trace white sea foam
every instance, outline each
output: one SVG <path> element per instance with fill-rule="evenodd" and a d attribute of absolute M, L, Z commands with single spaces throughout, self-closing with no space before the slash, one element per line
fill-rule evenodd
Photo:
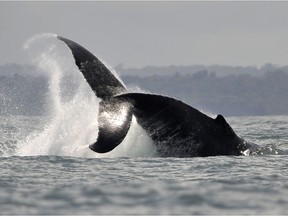
<path fill-rule="evenodd" d="M 98 132 L 98 124 L 97 120 L 98 112 L 99 100 L 92 91 L 82 75 L 77 69 L 72 56 L 67 47 L 61 42 L 55 39 L 55 34 L 44 34 L 31 37 L 23 46 L 32 53 L 32 61 L 49 79 L 49 94 L 48 101 L 50 113 L 46 124 L 42 132 L 35 134 L 30 134 L 26 139 L 18 145 L 16 155 L 26 156 L 29 155 L 56 155 L 86 157 L 129 157 L 153 155 L 154 149 L 151 139 L 147 136 L 144 130 L 137 124 L 134 118 L 130 129 L 123 143 L 110 152 L 105 154 L 97 154 L 88 148 L 89 145 L 96 141 Z M 69 89 L 69 85 L 62 82 L 65 77 L 66 80 L 69 74 L 68 78 L 74 77 L 79 82 L 76 89 L 68 100 L 63 100 L 63 89 Z M 33 49 L 35 40 L 38 46 L 42 41 L 42 49 Z"/>
<path fill-rule="evenodd" d="M 23 44 L 23 49 L 29 49 L 31 45 L 32 44 L 36 42 L 34 41 L 40 40 L 53 38 L 57 37 L 57 35 L 52 33 L 41 33 L 43 34 L 38 34 L 31 37 Z"/>

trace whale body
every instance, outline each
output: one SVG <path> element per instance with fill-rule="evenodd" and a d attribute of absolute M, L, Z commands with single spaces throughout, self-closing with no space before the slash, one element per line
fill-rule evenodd
<path fill-rule="evenodd" d="M 185 103 L 173 98 L 155 94 L 137 93 L 129 93 L 126 88 L 100 60 L 90 52 L 80 45 L 73 41 L 57 35 L 59 40 L 63 41 L 71 50 L 76 64 L 86 80 L 99 99 L 100 97 L 98 120 L 99 130 L 97 139 L 95 143 L 89 145 L 90 149 L 98 153 L 105 153 L 111 151 L 121 143 L 126 136 L 131 124 L 132 116 L 135 116 L 138 124 L 146 131 L 153 141 L 156 148 L 157 156 L 164 157 L 197 157 L 224 155 L 243 155 L 243 153 L 256 145 L 246 141 L 235 133 L 222 115 L 219 115 L 214 119 L 206 115 Z"/>

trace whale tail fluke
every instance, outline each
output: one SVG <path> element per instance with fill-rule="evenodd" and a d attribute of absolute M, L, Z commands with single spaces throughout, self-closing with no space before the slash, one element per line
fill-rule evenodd
<path fill-rule="evenodd" d="M 65 43 L 71 49 L 76 64 L 90 86 L 98 98 L 102 99 L 99 105 L 98 124 L 99 131 L 97 141 L 89 146 L 90 149 L 96 152 L 101 153 L 109 152 L 122 142 L 126 135 L 130 127 L 132 119 L 131 105 L 126 102 L 123 102 L 112 97 L 127 90 L 125 87 L 114 75 L 97 57 L 80 45 L 73 41 L 57 35 L 57 38 Z"/>
<path fill-rule="evenodd" d="M 120 144 L 126 136 L 130 127 L 132 119 L 132 107 L 130 103 L 114 98 L 109 99 L 101 101 L 99 107 L 98 121 L 99 129 L 97 141 L 89 146 L 90 149 L 98 153 L 104 153 L 108 152 L 112 150 Z"/>
<path fill-rule="evenodd" d="M 88 83 L 98 98 L 105 99 L 113 96 L 123 92 L 127 89 L 125 87 L 113 74 L 99 59 L 86 49 L 75 42 L 60 36 L 57 36 L 57 38 L 65 43 L 70 49 L 75 60 L 75 62 L 79 69 L 82 73 Z"/>

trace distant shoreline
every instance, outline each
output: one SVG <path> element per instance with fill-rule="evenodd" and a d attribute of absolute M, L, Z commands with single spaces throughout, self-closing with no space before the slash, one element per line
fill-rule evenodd
<path fill-rule="evenodd" d="M 267 64 L 260 68 L 248 67 L 238 67 L 229 73 L 226 72 L 230 66 L 215 66 L 213 71 L 210 67 L 201 66 L 206 70 L 195 70 L 196 66 L 186 67 L 179 67 L 175 66 L 165 67 L 146 67 L 138 70 L 115 68 L 129 88 L 135 89 L 166 95 L 177 98 L 206 113 L 221 114 L 228 116 L 255 116 L 278 115 L 288 115 L 288 66 L 278 67 L 271 64 Z M 10 114 L 17 115 L 42 115 L 46 113 L 48 104 L 47 97 L 49 78 L 34 66 L 30 65 L 7 64 L 0 66 L 0 115 Z M 62 93 L 65 98 L 72 97 L 77 88 L 77 81 L 70 77 L 64 77 L 62 85 L 66 85 Z M 222 67 L 223 71 L 216 72 Z"/>

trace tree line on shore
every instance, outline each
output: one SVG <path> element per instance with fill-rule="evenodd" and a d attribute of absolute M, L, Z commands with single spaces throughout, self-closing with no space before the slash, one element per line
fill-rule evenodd
<path fill-rule="evenodd" d="M 139 88 L 147 92 L 165 95 L 181 100 L 200 110 L 214 114 L 220 113 L 227 116 L 260 115 L 284 115 L 288 114 L 288 72 L 285 67 L 280 68 L 272 67 L 261 75 L 257 76 L 251 74 L 251 67 L 248 72 L 236 73 L 221 75 L 214 71 L 202 70 L 192 73 L 183 73 L 179 72 L 181 68 L 175 67 L 174 73 L 151 74 L 146 76 L 135 74 L 121 72 L 124 83 L 131 89 Z M 10 65 L 0 66 L 0 115 L 46 115 L 49 101 L 47 97 L 49 89 L 49 79 L 31 66 L 25 68 L 23 73 L 23 67 L 14 64 Z M 63 79 L 69 79 L 68 76 Z"/>

